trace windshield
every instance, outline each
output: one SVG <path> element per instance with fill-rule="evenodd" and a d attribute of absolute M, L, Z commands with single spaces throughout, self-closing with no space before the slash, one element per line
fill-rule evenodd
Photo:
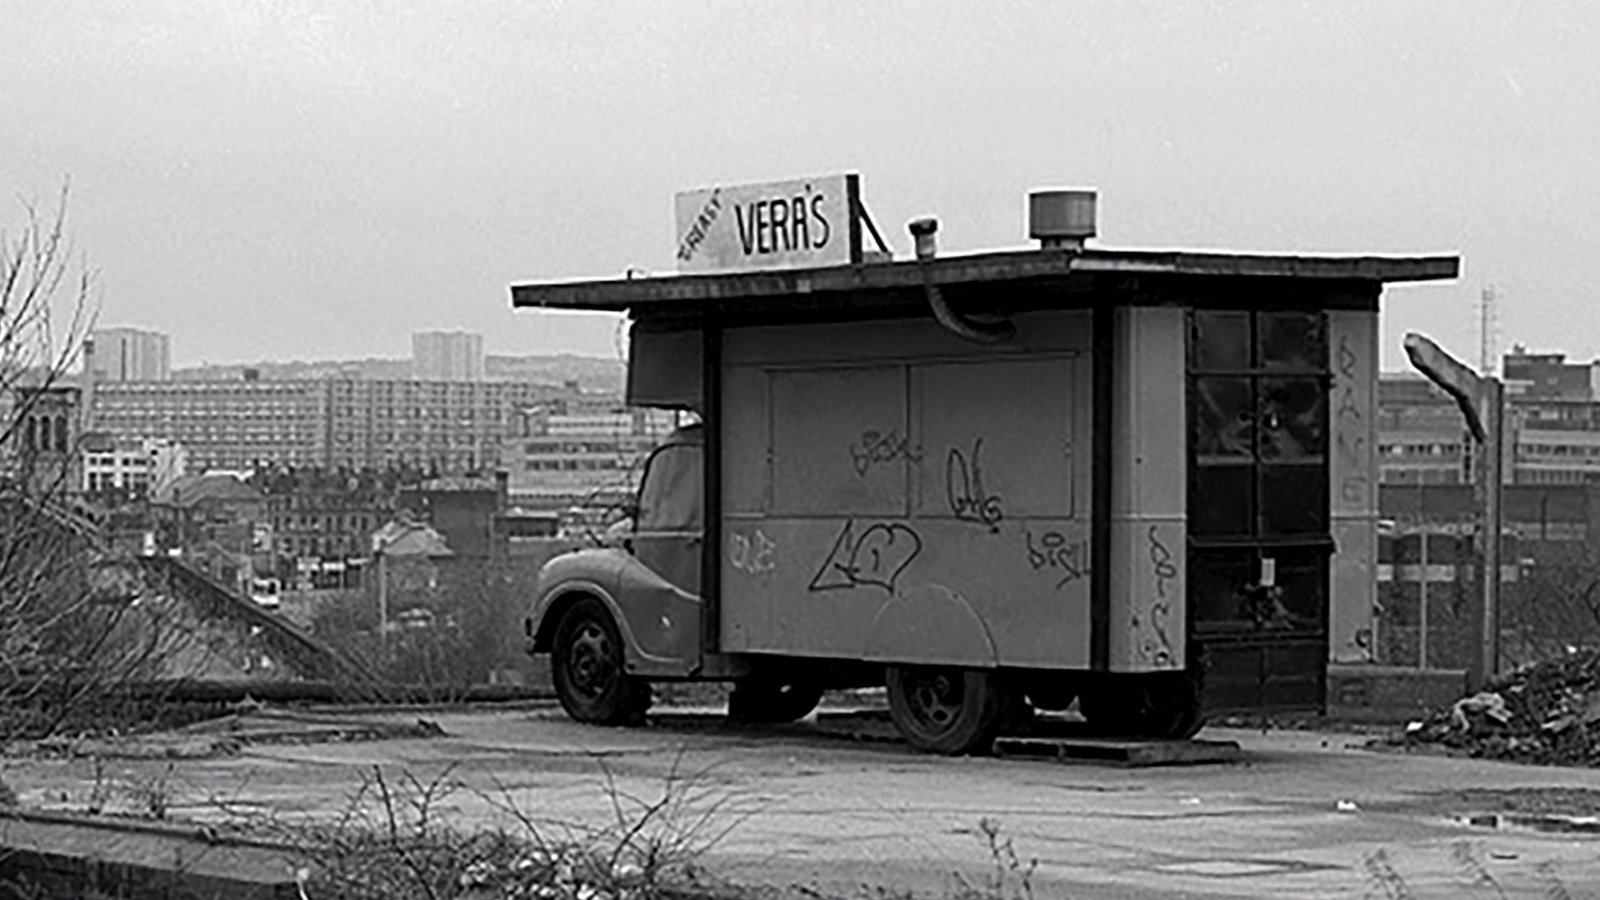
<path fill-rule="evenodd" d="M 640 493 L 636 531 L 699 531 L 703 523 L 702 453 L 698 443 L 670 443 L 657 449 L 649 460 Z"/>

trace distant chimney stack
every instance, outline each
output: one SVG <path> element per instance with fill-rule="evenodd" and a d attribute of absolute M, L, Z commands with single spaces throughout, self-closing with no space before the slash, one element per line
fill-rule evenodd
<path fill-rule="evenodd" d="M 1083 247 L 1086 240 L 1096 236 L 1096 192 L 1092 190 L 1043 190 L 1031 192 L 1029 196 L 1029 235 L 1041 243 L 1041 248 L 1077 250 Z"/>
<path fill-rule="evenodd" d="M 92 334 L 84 339 L 81 352 L 82 364 L 82 373 L 83 403 L 80 412 L 80 425 L 82 432 L 87 433 L 94 430 L 96 426 L 94 415 L 96 407 L 97 384 L 99 380 L 99 374 L 96 368 L 98 362 L 95 355 L 95 342 Z"/>

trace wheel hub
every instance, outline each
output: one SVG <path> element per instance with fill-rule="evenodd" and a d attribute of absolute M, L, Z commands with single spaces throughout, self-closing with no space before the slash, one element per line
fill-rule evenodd
<path fill-rule="evenodd" d="M 574 687 L 591 696 L 596 696 L 604 692 L 614 677 L 615 673 L 612 660 L 612 649 L 609 639 L 602 629 L 592 623 L 587 623 L 574 637 L 568 670 Z"/>
<path fill-rule="evenodd" d="M 920 719 L 937 728 L 948 728 L 956 719 L 960 710 L 960 689 L 948 674 L 938 673 L 918 678 L 909 693 L 912 712 Z"/>

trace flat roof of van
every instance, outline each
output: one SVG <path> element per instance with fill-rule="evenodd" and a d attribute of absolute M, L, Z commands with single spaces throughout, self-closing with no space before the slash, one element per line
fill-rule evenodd
<path fill-rule="evenodd" d="M 1163 276 L 1209 276 L 1375 282 L 1380 283 L 1449 279 L 1459 276 L 1459 256 L 1376 256 L 1248 254 L 1202 251 L 1162 251 L 1086 248 L 1075 251 L 1039 249 L 938 257 L 927 262 L 929 280 L 940 285 L 1056 280 L 1076 275 L 1109 274 Z M 917 288 L 924 283 L 919 261 L 907 259 L 820 268 L 772 270 L 703 275 L 666 274 L 646 277 L 522 284 L 511 287 L 513 307 L 608 311 L 640 310 L 659 304 L 674 305 L 704 301 Z"/>

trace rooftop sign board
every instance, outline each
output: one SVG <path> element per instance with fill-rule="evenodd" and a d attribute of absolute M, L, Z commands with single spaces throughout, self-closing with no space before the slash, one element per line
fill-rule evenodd
<path fill-rule="evenodd" d="M 859 179 L 854 173 L 745 185 L 712 187 L 678 193 L 674 201 L 677 232 L 676 256 L 679 272 L 689 274 L 831 266 L 859 263 Z"/>

